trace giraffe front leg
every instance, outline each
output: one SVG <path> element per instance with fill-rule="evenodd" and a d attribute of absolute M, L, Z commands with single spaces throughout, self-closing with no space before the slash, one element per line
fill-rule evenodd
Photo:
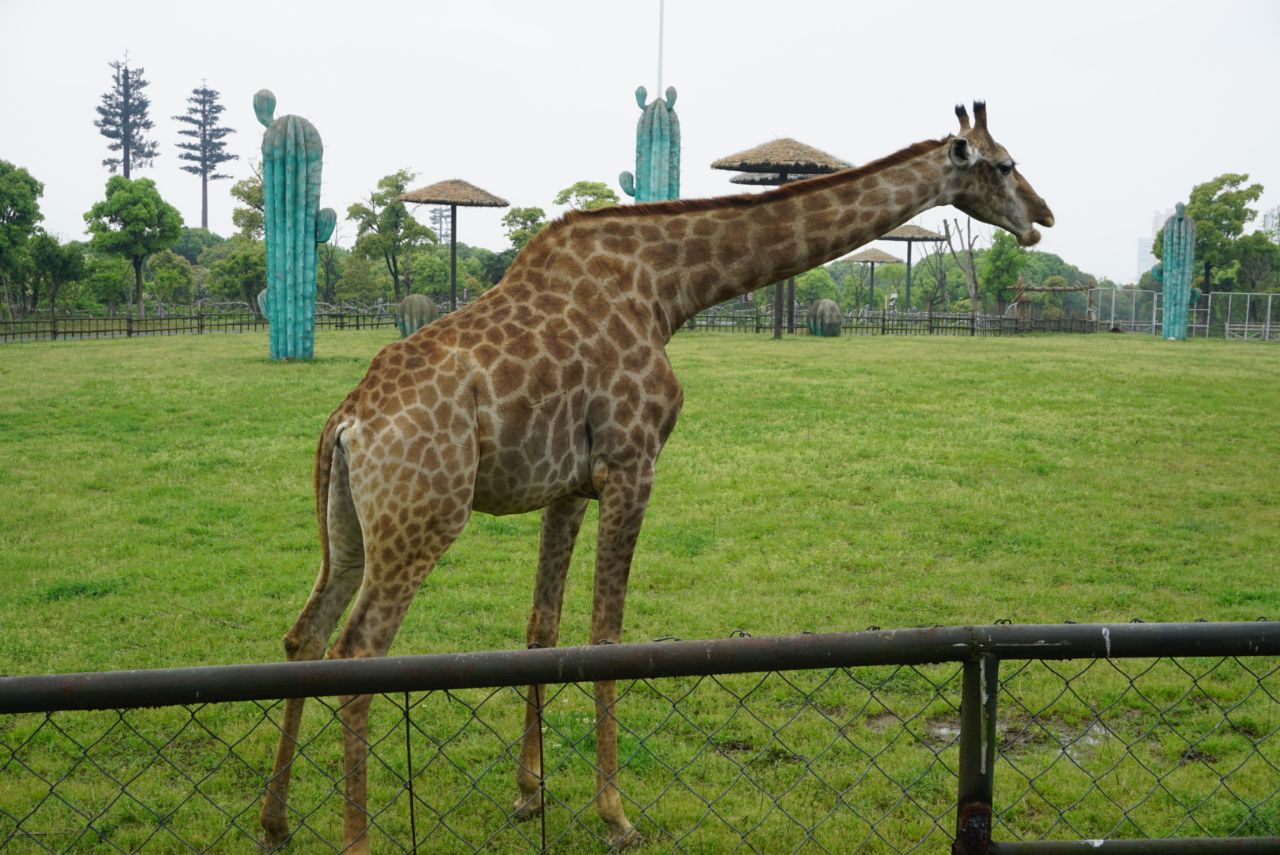
<path fill-rule="evenodd" d="M 587 498 L 567 497 L 555 501 L 543 509 L 539 561 L 532 608 L 527 630 L 528 647 L 554 647 L 557 642 L 566 579 L 576 538 L 586 509 Z M 528 692 L 521 751 L 516 770 L 516 779 L 520 794 L 512 807 L 516 820 L 531 819 L 543 811 L 542 787 L 542 736 L 539 712 L 545 702 L 546 693 L 542 686 L 530 685 Z"/>
<path fill-rule="evenodd" d="M 593 602 L 591 643 L 620 643 L 627 585 L 632 557 L 652 485 L 652 463 L 637 468 L 609 469 L 600 498 L 600 517 Z M 597 758 L 596 810 L 608 828 L 608 842 L 614 850 L 642 844 L 643 838 L 626 817 L 618 784 L 616 685 L 612 680 L 595 683 Z"/>

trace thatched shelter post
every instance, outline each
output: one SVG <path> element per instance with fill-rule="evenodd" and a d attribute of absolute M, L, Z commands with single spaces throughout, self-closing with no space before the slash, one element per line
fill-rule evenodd
<path fill-rule="evenodd" d="M 910 311 L 911 289 L 912 249 L 914 242 L 941 242 L 946 240 L 945 236 L 918 226 L 908 224 L 898 227 L 878 239 L 906 242 L 907 246 L 905 301 L 906 309 Z"/>
<path fill-rule="evenodd" d="M 399 201 L 423 204 L 449 205 L 450 211 L 450 311 L 457 310 L 457 287 L 456 268 L 457 246 L 456 235 L 457 210 L 458 206 L 483 207 L 507 207 L 509 202 L 467 182 L 456 178 L 409 191 L 399 196 Z"/>
<path fill-rule="evenodd" d="M 844 260 L 868 265 L 870 270 L 869 277 L 869 294 L 868 305 L 873 309 L 875 308 L 874 291 L 874 284 L 875 268 L 877 264 L 901 263 L 901 260 L 887 253 L 875 248 L 868 248 L 845 258 Z"/>

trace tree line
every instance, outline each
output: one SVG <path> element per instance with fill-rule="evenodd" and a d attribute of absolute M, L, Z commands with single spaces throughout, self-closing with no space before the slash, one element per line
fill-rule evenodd
<path fill-rule="evenodd" d="M 190 92 L 176 146 L 183 170 L 201 179 L 201 227 L 186 227 L 179 212 L 160 196 L 152 180 L 131 176 L 161 155 L 152 130 L 145 72 L 126 59 L 108 64 L 113 73 L 94 120 L 111 153 L 102 163 L 111 173 L 104 196 L 83 215 L 90 240 L 63 243 L 42 229 L 39 202 L 44 185 L 21 167 L 0 160 L 0 311 L 11 317 L 64 308 L 117 311 L 130 307 L 143 317 L 147 296 L 155 303 L 183 305 L 209 298 L 257 305 L 256 295 L 266 286 L 261 167 L 231 187 L 233 234 L 225 238 L 208 230 L 208 183 L 232 177 L 219 169 L 237 156 L 225 152 L 226 137 L 235 131 L 222 123 L 220 95 L 203 81 Z M 1105 279 L 1099 282 L 1054 254 L 1024 249 L 1001 231 L 981 250 L 959 222 L 945 226 L 949 240 L 924 252 L 913 268 L 909 299 L 904 264 L 877 265 L 873 293 L 871 267 L 840 260 L 797 277 L 797 298 L 804 302 L 830 297 L 846 309 L 879 307 L 895 291 L 898 309 L 999 312 L 1020 293 L 1020 282 L 1064 288 L 1088 285 L 1119 287 Z M 318 248 L 318 298 L 327 303 L 397 302 L 413 291 L 443 302 L 449 291 L 449 255 L 436 230 L 416 219 L 400 197 L 415 176 L 404 168 L 381 178 L 365 197 L 349 205 L 346 214 L 356 233 L 350 249 L 338 245 L 339 236 Z M 1193 188 L 1185 205 L 1197 225 L 1196 256 L 1203 290 L 1280 290 L 1280 247 L 1264 232 L 1244 233 L 1264 188 L 1243 174 L 1227 173 Z M 458 282 L 463 300 L 472 299 L 499 282 L 518 251 L 550 223 L 544 207 L 511 207 L 501 222 L 511 246 L 498 252 L 458 243 Z M 550 204 L 587 211 L 620 203 L 618 196 L 603 182 L 578 181 L 558 192 Z M 1035 295 L 1049 316 L 1084 303 L 1082 294 L 1068 292 Z M 1155 287 L 1148 273 L 1135 287 Z M 1152 251 L 1157 258 L 1163 247 L 1158 234 Z"/>
<path fill-rule="evenodd" d="M 1264 189 L 1260 183 L 1250 183 L 1248 174 L 1227 173 L 1193 187 L 1185 204 L 1185 214 L 1196 223 L 1194 254 L 1199 275 L 1194 281 L 1201 291 L 1280 291 L 1280 248 L 1274 237 L 1258 229 L 1245 234 L 1246 225 L 1257 217 L 1257 210 L 1251 206 L 1262 196 Z M 1163 253 L 1163 227 L 1155 237 L 1152 249 L 1153 257 L 1160 258 Z M 1138 287 L 1159 290 L 1149 273 L 1142 277 Z"/>

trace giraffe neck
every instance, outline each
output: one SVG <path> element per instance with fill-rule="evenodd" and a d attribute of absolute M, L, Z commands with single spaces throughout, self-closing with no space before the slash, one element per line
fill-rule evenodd
<path fill-rule="evenodd" d="M 755 196 L 731 198 L 722 206 L 674 213 L 670 216 L 692 218 L 681 254 L 680 274 L 674 295 L 666 288 L 667 305 L 661 306 L 673 330 L 701 310 L 829 262 L 890 231 L 924 211 L 949 201 L 946 146 L 940 140 L 917 144 L 864 167 L 806 181 Z M 699 226 L 699 221 L 710 219 L 717 228 Z"/>

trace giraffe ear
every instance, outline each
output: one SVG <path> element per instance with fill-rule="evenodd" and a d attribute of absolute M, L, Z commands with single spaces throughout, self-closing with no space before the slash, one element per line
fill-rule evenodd
<path fill-rule="evenodd" d="M 960 168 L 968 168 L 978 161 L 977 152 L 964 137 L 952 137 L 948 144 L 948 157 L 953 164 Z"/>

